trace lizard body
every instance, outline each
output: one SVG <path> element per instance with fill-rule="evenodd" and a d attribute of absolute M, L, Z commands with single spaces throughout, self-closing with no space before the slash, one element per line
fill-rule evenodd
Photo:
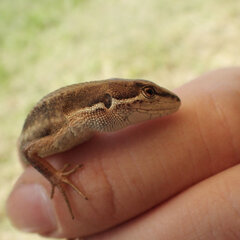
<path fill-rule="evenodd" d="M 64 183 L 69 185 L 84 198 L 88 199 L 67 177 L 83 165 L 77 165 L 73 169 L 66 171 L 68 165 L 64 166 L 62 170 L 57 170 L 47 162 L 43 158 L 51 155 L 68 150 L 92 137 L 97 132 L 112 132 L 133 124 L 163 116 L 177 111 L 180 105 L 180 99 L 173 93 L 149 81 L 143 80 L 129 80 L 116 78 L 100 81 L 76 84 L 61 88 L 49 94 L 39 101 L 26 118 L 19 140 L 19 151 L 21 159 L 26 163 L 31 165 L 47 178 L 52 185 L 51 197 L 53 197 L 55 187 L 57 187 L 63 195 L 73 219 L 74 217 L 69 201 L 64 189 Z"/>

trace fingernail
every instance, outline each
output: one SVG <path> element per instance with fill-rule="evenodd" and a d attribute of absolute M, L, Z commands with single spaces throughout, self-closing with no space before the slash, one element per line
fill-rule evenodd
<path fill-rule="evenodd" d="M 7 211 L 8 215 L 12 222 L 15 226 L 23 231 L 29 232 L 33 232 L 41 234 L 49 234 L 56 231 L 57 225 L 55 214 L 53 207 L 52 202 L 48 196 L 45 189 L 41 185 L 35 184 L 21 184 L 16 186 L 10 195 L 7 202 Z"/>

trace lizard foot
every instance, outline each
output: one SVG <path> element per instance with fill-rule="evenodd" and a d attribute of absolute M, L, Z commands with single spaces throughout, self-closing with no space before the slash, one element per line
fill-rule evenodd
<path fill-rule="evenodd" d="M 64 183 L 70 186 L 82 197 L 87 200 L 88 200 L 88 198 L 68 179 L 68 176 L 75 172 L 76 172 L 76 170 L 84 166 L 81 164 L 76 165 L 75 167 L 69 170 L 66 169 L 70 167 L 70 164 L 65 164 L 63 168 L 57 171 L 53 178 L 51 182 L 52 183 L 51 198 L 53 198 L 55 190 L 55 187 L 57 187 L 64 197 L 72 217 L 74 220 L 74 216 L 71 208 L 70 203 L 64 189 L 63 185 Z"/>

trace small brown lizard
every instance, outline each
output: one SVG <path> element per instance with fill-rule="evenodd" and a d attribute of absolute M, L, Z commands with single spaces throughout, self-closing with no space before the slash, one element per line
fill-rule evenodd
<path fill-rule="evenodd" d="M 69 164 L 65 165 L 62 169 L 57 170 L 43 158 L 51 155 L 68 150 L 92 137 L 97 132 L 112 132 L 136 123 L 166 115 L 177 111 L 180 105 L 180 99 L 173 93 L 149 81 L 143 80 L 137 80 L 117 79 L 118 78 L 99 81 L 76 84 L 61 88 L 49 94 L 39 101 L 26 118 L 19 140 L 19 152 L 22 160 L 31 165 L 43 175 L 52 184 L 51 198 L 53 198 L 55 187 L 62 193 L 73 219 L 74 217 L 70 203 L 64 189 L 64 183 L 70 186 L 80 195 L 87 200 L 87 198 L 69 179 L 69 175 L 75 172 L 82 164 L 76 166 L 67 171 Z"/>

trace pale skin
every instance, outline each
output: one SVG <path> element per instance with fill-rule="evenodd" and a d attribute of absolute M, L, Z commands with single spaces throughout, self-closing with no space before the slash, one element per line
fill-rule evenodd
<path fill-rule="evenodd" d="M 216 71 L 186 85 L 176 91 L 181 98 L 183 103 L 179 112 L 171 116 L 126 129 L 117 133 L 105 135 L 98 135 L 91 140 L 67 152 L 53 156 L 47 159 L 50 163 L 59 168 L 63 166 L 69 158 L 75 164 L 84 162 L 84 168 L 79 172 L 71 176 L 72 181 L 80 188 L 88 191 L 89 201 L 85 201 L 69 188 L 66 190 L 73 205 L 76 219 L 72 221 L 67 207 L 60 194 L 56 192 L 52 202 L 49 198 L 50 187 L 49 182 L 32 168 L 27 168 L 18 181 L 8 200 L 7 209 L 11 219 L 18 228 L 31 230 L 45 235 L 57 237 L 65 237 L 84 236 L 88 239 L 163 239 L 170 240 L 191 239 L 240 239 L 239 223 L 240 201 L 239 185 L 240 181 L 239 167 L 240 145 L 240 116 L 239 112 L 240 100 L 239 94 L 240 84 L 240 69 L 236 68 Z M 27 193 L 30 188 L 33 194 L 36 183 L 44 187 L 46 194 L 46 201 L 41 200 L 43 194 L 33 196 Z M 59 224 L 54 223 L 55 218 Z M 49 211 L 49 206 L 54 208 Z"/>

